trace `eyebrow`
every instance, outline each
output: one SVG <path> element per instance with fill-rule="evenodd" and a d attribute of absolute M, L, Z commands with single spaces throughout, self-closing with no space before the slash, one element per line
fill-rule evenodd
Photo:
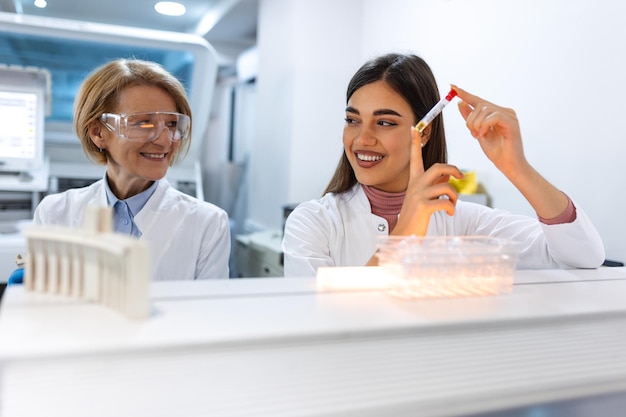
<path fill-rule="evenodd" d="M 403 116 L 394 110 L 390 109 L 378 109 L 380 110 L 374 110 L 373 115 L 377 116 L 384 115 L 392 115 L 400 117 L 402 117 Z M 347 112 L 353 113 L 359 115 L 360 113 L 356 108 L 349 106 L 344 110 Z"/>

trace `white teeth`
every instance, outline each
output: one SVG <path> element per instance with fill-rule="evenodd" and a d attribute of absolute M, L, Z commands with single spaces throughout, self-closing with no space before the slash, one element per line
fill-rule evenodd
<path fill-rule="evenodd" d="M 166 155 L 162 153 L 156 154 L 144 153 L 144 155 L 150 158 L 164 158 L 165 156 Z"/>
<path fill-rule="evenodd" d="M 382 159 L 384 157 L 380 155 L 375 156 L 371 155 L 358 154 L 358 152 L 356 155 L 359 160 L 366 161 L 370 161 L 370 162 L 374 161 L 378 161 Z"/>

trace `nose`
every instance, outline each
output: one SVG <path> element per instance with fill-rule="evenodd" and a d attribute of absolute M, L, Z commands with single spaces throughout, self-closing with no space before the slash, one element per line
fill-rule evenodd
<path fill-rule="evenodd" d="M 173 133 L 162 123 L 158 126 L 158 132 L 155 137 L 151 142 L 163 146 L 169 146 L 173 142 L 172 137 Z"/>
<path fill-rule="evenodd" d="M 372 146 L 376 144 L 377 140 L 375 135 L 371 128 L 369 128 L 366 124 L 362 124 L 356 132 L 355 136 L 353 139 L 354 143 L 363 146 Z"/>

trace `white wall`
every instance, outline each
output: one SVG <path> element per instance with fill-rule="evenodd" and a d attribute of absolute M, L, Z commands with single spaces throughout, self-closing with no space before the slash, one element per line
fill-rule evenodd
<path fill-rule="evenodd" d="M 217 84 L 214 91 L 213 101 L 208 129 L 202 144 L 201 157 L 201 162 L 203 169 L 203 183 L 205 200 L 217 204 L 227 210 L 226 203 L 221 200 L 221 192 L 224 181 L 225 183 L 224 173 L 228 151 L 228 143 L 230 124 L 231 89 L 235 81 L 233 80 L 218 80 Z"/>
<path fill-rule="evenodd" d="M 282 225 L 282 206 L 320 196 L 341 154 L 341 136 L 344 114 L 344 93 L 348 80 L 360 58 L 361 0 L 261 0 L 259 9 L 260 17 L 258 33 L 259 63 L 259 74 L 257 82 L 257 138 L 250 155 L 249 220 L 254 226 L 279 229 Z M 354 42 L 346 43 L 345 33 L 352 33 Z"/>
<path fill-rule="evenodd" d="M 269 228 L 280 227 L 280 205 L 318 197 L 330 178 L 340 152 L 345 88 L 352 73 L 369 57 L 391 51 L 412 51 L 424 57 L 434 70 L 443 94 L 452 82 L 489 100 L 515 109 L 521 123 L 527 157 L 542 174 L 569 194 L 594 220 L 604 239 L 608 258 L 626 260 L 626 225 L 621 220 L 626 198 L 621 189 L 622 167 L 626 165 L 626 142 L 621 128 L 626 68 L 626 55 L 624 51 L 626 3 L 604 0 L 375 0 L 337 2 L 330 0 L 261 0 L 259 96 L 259 136 L 253 155 L 253 172 L 250 197 L 250 220 Z M 532 210 L 521 196 L 489 162 L 466 131 L 455 107 L 450 105 L 445 111 L 450 161 L 462 168 L 475 170 L 491 196 L 495 206 L 516 212 L 532 215 Z"/>

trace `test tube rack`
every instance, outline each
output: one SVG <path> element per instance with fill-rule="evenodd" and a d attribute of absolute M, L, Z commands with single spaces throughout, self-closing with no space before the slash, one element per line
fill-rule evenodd
<path fill-rule="evenodd" d="M 150 314 L 149 291 L 149 283 L 151 278 L 149 245 L 134 237 L 112 232 L 112 212 L 110 207 L 99 207 L 91 206 L 86 208 L 82 228 L 34 225 L 23 230 L 27 245 L 26 261 L 24 268 L 24 286 L 27 291 L 50 293 L 96 303 L 115 310 L 132 319 L 146 318 Z"/>

